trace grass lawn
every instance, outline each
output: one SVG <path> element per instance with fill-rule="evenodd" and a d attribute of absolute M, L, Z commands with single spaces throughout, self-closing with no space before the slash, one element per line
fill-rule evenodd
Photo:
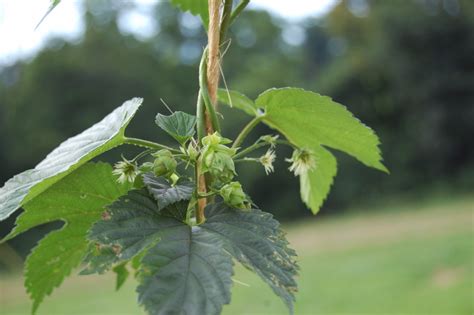
<path fill-rule="evenodd" d="M 473 266 L 474 239 L 473 228 L 474 199 L 463 199 L 422 206 L 404 205 L 382 212 L 373 212 L 326 219 L 314 218 L 301 223 L 286 226 L 290 241 L 299 254 L 301 268 L 299 278 L 299 291 L 295 310 L 296 314 L 474 314 Z M 112 275 L 106 275 L 103 282 L 101 277 L 71 277 L 40 306 L 38 315 L 71 314 L 144 314 L 136 304 L 135 284 L 132 279 L 116 294 L 113 289 L 114 283 Z M 283 304 L 262 281 L 245 269 L 237 267 L 233 291 L 232 304 L 224 307 L 224 314 L 288 314 Z M 21 276 L 13 276 L 0 279 L 0 315 L 28 314 L 31 306 L 22 286 Z"/>

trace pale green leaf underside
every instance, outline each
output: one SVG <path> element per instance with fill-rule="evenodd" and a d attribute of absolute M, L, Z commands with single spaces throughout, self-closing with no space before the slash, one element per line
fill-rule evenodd
<path fill-rule="evenodd" d="M 158 114 L 155 121 L 158 126 L 182 144 L 188 140 L 193 137 L 195 131 L 196 117 L 180 111 L 176 111 L 171 115 L 167 116 L 160 114 Z"/>
<path fill-rule="evenodd" d="M 330 190 L 334 178 L 337 172 L 337 162 L 335 158 L 331 153 L 320 146 L 313 149 L 315 155 L 316 163 L 316 168 L 313 170 L 300 176 L 300 187 L 301 199 L 312 211 L 314 215 L 318 212 Z"/>
<path fill-rule="evenodd" d="M 258 109 L 254 102 L 242 93 L 235 91 L 222 89 L 218 89 L 218 101 L 222 103 L 231 107 L 234 107 L 243 111 L 250 115 L 254 116 L 258 114 Z"/>
<path fill-rule="evenodd" d="M 25 211 L 18 217 L 15 228 L 5 239 L 9 239 L 36 226 L 55 221 L 64 221 L 65 225 L 59 230 L 51 232 L 38 243 L 26 260 L 25 275 L 25 285 L 33 301 L 33 312 L 37 309 L 42 300 L 61 284 L 64 278 L 69 275 L 73 268 L 77 267 L 82 260 L 88 247 L 87 232 L 93 223 L 99 219 L 106 206 L 125 193 L 130 187 L 117 184 L 110 165 L 103 163 L 95 164 L 91 163 L 83 166 L 46 191 L 40 196 L 25 205 Z"/>
<path fill-rule="evenodd" d="M 194 15 L 198 15 L 201 17 L 204 26 L 207 30 L 209 22 L 208 0 L 171 0 L 171 3 L 180 8 L 180 10 L 184 11 L 188 11 L 192 13 Z"/>
<path fill-rule="evenodd" d="M 331 98 L 297 88 L 283 88 L 281 89 L 270 89 L 261 94 L 255 102 L 257 106 L 265 109 L 265 115 L 264 122 L 282 133 L 293 143 L 299 147 L 313 149 L 320 145 L 324 145 L 344 152 L 353 156 L 367 166 L 387 172 L 382 162 L 381 152 L 379 148 L 380 141 L 372 129 L 363 124 L 356 118 L 343 106 L 331 100 Z"/>
<path fill-rule="evenodd" d="M 134 98 L 126 102 L 107 116 L 100 122 L 91 127 L 80 134 L 67 140 L 54 150 L 41 162 L 33 169 L 20 173 L 5 183 L 5 184 L 0 190 L 0 221 L 8 217 L 17 209 L 43 192 L 48 188 L 69 174 L 83 164 L 95 157 L 119 145 L 123 144 L 124 140 L 124 132 L 126 127 L 142 103 L 142 98 Z"/>

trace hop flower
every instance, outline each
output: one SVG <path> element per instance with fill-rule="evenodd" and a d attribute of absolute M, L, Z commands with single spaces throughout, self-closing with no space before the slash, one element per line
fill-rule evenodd
<path fill-rule="evenodd" d="M 135 180 L 138 174 L 138 168 L 136 164 L 136 163 L 123 159 L 123 161 L 117 162 L 114 166 L 114 170 L 112 171 L 113 175 L 119 176 L 118 177 L 117 181 L 122 184 L 126 183 L 127 182 L 133 183 Z"/>
<path fill-rule="evenodd" d="M 270 149 L 269 149 L 264 155 L 259 158 L 260 163 L 264 166 L 265 171 L 267 175 L 272 172 L 274 172 L 274 168 L 273 163 L 275 161 L 276 157 L 276 155 L 274 151 Z"/>
<path fill-rule="evenodd" d="M 275 148 L 277 141 L 279 137 L 279 135 L 271 136 L 273 135 L 266 135 L 261 137 L 260 136 L 260 140 L 269 144 L 271 148 Z"/>
<path fill-rule="evenodd" d="M 298 149 L 293 152 L 291 159 L 286 159 L 286 161 L 292 163 L 288 170 L 293 171 L 295 176 L 299 176 L 304 174 L 316 167 L 316 162 L 314 154 L 310 151 L 305 149 Z"/>

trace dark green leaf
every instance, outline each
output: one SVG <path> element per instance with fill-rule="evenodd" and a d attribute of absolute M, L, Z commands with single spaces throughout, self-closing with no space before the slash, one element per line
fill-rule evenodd
<path fill-rule="evenodd" d="M 159 210 L 163 209 L 174 203 L 185 200 L 190 200 L 192 196 L 194 189 L 194 183 L 187 181 L 183 181 L 173 186 L 163 177 L 156 177 L 153 173 L 148 173 L 143 176 L 143 180 L 147 189 L 154 197 L 157 201 Z"/>
<path fill-rule="evenodd" d="M 130 191 L 127 195 L 122 197 L 109 206 L 107 211 L 102 220 L 93 225 L 89 233 L 89 239 L 102 245 L 115 247 L 117 255 L 120 260 L 128 260 L 155 245 L 160 239 L 159 230 L 165 226 L 172 225 L 178 225 L 177 221 L 170 218 L 166 220 L 160 220 L 159 212 L 156 201 L 152 198 L 146 190 L 138 190 Z"/>
<path fill-rule="evenodd" d="M 67 223 L 59 230 L 50 233 L 40 241 L 28 257 L 26 262 L 25 283 L 27 290 L 34 302 L 33 307 L 34 313 L 45 296 L 49 294 L 62 283 L 63 279 L 70 274 L 71 270 L 79 265 L 87 251 L 88 243 L 86 238 L 87 232 L 92 224 L 100 218 L 104 206 L 112 202 L 128 190 L 127 186 L 117 184 L 110 165 L 103 163 L 97 164 L 86 164 L 38 197 L 25 205 L 25 211 L 18 217 L 15 228 L 3 241 L 7 240 L 36 226 L 47 223 L 60 220 Z"/>
<path fill-rule="evenodd" d="M 252 116 L 256 116 L 258 112 L 258 109 L 254 102 L 242 93 L 235 91 L 222 89 L 218 89 L 218 101 L 222 103 L 231 107 L 234 107 L 243 111 Z"/>
<path fill-rule="evenodd" d="M 165 131 L 174 138 L 180 143 L 182 144 L 191 138 L 192 138 L 195 132 L 196 117 L 183 112 L 178 111 L 168 116 L 158 114 L 155 121 L 158 126 Z"/>
<path fill-rule="evenodd" d="M 287 305 L 291 312 L 293 312 L 294 293 L 298 288 L 294 278 L 297 273 L 298 267 L 295 261 L 296 254 L 294 250 L 290 249 L 284 233 L 280 228 L 278 221 L 274 220 L 271 214 L 256 209 L 246 210 L 232 210 L 222 203 L 208 205 L 206 209 L 206 222 L 199 226 L 204 230 L 219 236 L 224 242 L 224 246 L 229 253 L 245 266 L 259 275 Z"/>
<path fill-rule="evenodd" d="M 202 18 L 203 24 L 206 29 L 208 28 L 209 20 L 208 4 L 208 0 L 171 0 L 171 4 L 172 3 L 183 11 L 189 11 L 194 15 L 198 15 Z"/>
<path fill-rule="evenodd" d="M 21 206 L 25 204 L 37 196 L 85 163 L 95 157 L 125 142 L 124 130 L 142 103 L 142 99 L 135 98 L 126 102 L 107 116 L 100 122 L 78 135 L 67 140 L 54 150 L 41 162 L 33 169 L 24 172 L 17 175 L 5 183 L 5 184 L 0 190 L 0 221 L 5 219 Z"/>
<path fill-rule="evenodd" d="M 165 229 L 161 231 L 162 239 L 158 245 L 150 250 L 142 260 L 143 266 L 141 283 L 137 289 L 139 296 L 139 302 L 144 305 L 150 314 L 185 314 L 189 315 L 214 314 L 221 314 L 222 305 L 230 303 L 233 268 L 232 258 L 222 247 L 222 238 L 218 235 L 197 227 L 192 228 L 182 223 L 179 227 Z"/>
<path fill-rule="evenodd" d="M 119 259 L 130 259 L 142 254 L 140 273 L 139 300 L 151 314 L 219 314 L 223 304 L 229 303 L 232 271 L 232 257 L 222 248 L 223 240 L 218 234 L 212 233 L 198 227 L 193 228 L 173 218 L 161 215 L 154 199 L 144 190 L 130 192 L 110 206 L 105 220 L 97 222 L 90 231 L 90 238 L 95 242 L 99 242 L 101 246 L 118 246 L 120 250 Z"/>

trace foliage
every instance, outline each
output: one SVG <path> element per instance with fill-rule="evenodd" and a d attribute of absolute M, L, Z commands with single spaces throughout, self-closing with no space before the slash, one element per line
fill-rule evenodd
<path fill-rule="evenodd" d="M 104 163 L 93 164 L 89 163 L 81 167 L 72 174 L 65 177 L 55 185 L 43 193 L 40 198 L 36 198 L 25 205 L 25 211 L 18 218 L 16 222 L 17 226 L 3 241 L 10 239 L 36 226 L 61 219 L 65 224 L 62 229 L 52 232 L 42 239 L 29 256 L 26 262 L 25 285 L 33 300 L 33 311 L 34 313 L 45 296 L 50 294 L 54 288 L 59 286 L 65 277 L 69 275 L 73 269 L 79 265 L 87 252 L 88 244 L 86 235 L 92 224 L 98 220 L 103 212 L 103 207 L 122 195 L 127 191 L 128 186 L 117 185 L 110 166 Z"/>
<path fill-rule="evenodd" d="M 234 259 L 259 275 L 285 303 L 292 314 L 297 286 L 295 278 L 298 268 L 295 251 L 289 248 L 285 235 L 271 215 L 258 209 L 236 179 L 238 163 L 259 163 L 267 174 L 274 171 L 275 148 L 282 145 L 293 149 L 293 155 L 287 159 L 290 171 L 300 178 L 302 200 L 316 213 L 326 197 L 336 171 L 336 160 L 323 146 L 341 150 L 355 157 L 366 165 L 387 172 L 381 161 L 378 138 L 372 130 L 362 124 L 344 107 L 321 95 L 295 88 L 271 89 L 261 94 L 254 102 L 237 91 L 220 93 L 220 99 L 254 116 L 234 140 L 221 137 L 219 118 L 207 88 L 206 75 L 207 49 L 204 49 L 200 67 L 198 104 L 195 116 L 178 111 L 168 115 L 156 115 L 156 125 L 178 142 L 171 146 L 142 139 L 125 137 L 125 129 L 141 104 L 141 99 L 135 98 L 125 103 L 91 128 L 63 143 L 34 169 L 23 173 L 8 181 L 0 191 L 0 219 L 4 219 L 24 204 L 27 212 L 18 219 L 18 227 L 9 238 L 38 224 L 59 219 L 69 222 L 62 230 L 48 235 L 30 256 L 27 271 L 27 287 L 34 301 L 33 312 L 37 309 L 44 296 L 50 294 L 82 259 L 87 265 L 81 274 L 102 273 L 111 269 L 117 273 L 116 287 L 120 288 L 128 276 L 127 263 L 137 270 L 139 301 L 150 314 L 166 314 L 172 312 L 191 314 L 218 314 L 230 300 Z M 96 156 L 122 144 L 131 144 L 141 149 L 133 159 L 122 158 L 112 169 L 107 164 L 79 167 Z M 261 136 L 256 142 L 248 146 L 243 145 L 246 138 L 261 121 L 280 133 Z M 232 1 L 226 0 L 220 37 L 223 41 L 232 14 L 232 20 L 240 13 L 241 5 L 232 13 Z M 204 3 L 175 0 L 175 4 L 205 19 Z M 262 147 L 268 150 L 258 158 L 252 155 Z M 70 245 L 74 248 L 74 255 L 66 251 Z M 56 243 L 61 244 L 54 250 L 48 249 Z M 88 229 L 88 241 L 83 237 Z M 81 217 L 76 219 L 78 209 Z"/>

